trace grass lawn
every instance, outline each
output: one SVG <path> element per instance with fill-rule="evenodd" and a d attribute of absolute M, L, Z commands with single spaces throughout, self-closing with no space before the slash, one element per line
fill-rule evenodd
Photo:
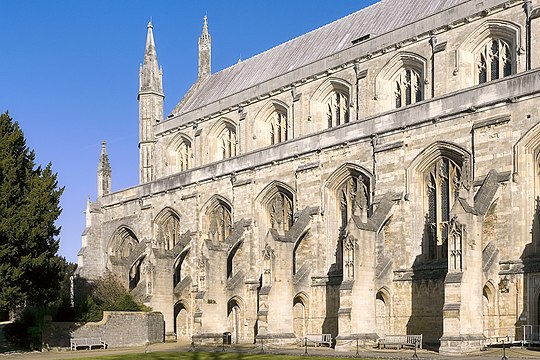
<path fill-rule="evenodd" d="M 215 352 L 216 353 L 194 352 L 185 352 L 166 353 L 155 352 L 151 353 L 106 356 L 91 358 L 85 358 L 85 360 L 97 359 L 102 360 L 170 360 L 174 359 L 175 360 L 274 360 L 278 359 L 291 360 L 319 360 L 328 359 L 328 357 L 303 356 L 262 354 L 223 353 Z M 351 359 L 349 358 L 344 358 L 332 357 L 331 359 L 339 360 L 342 359 Z"/>

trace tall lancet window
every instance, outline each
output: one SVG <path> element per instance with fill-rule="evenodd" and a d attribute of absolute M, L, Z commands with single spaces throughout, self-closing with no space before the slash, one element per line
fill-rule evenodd
<path fill-rule="evenodd" d="M 237 139 L 235 130 L 231 127 L 227 127 L 222 133 L 220 138 L 221 140 L 221 145 L 222 159 L 225 159 L 236 156 L 237 152 L 236 149 Z"/>
<path fill-rule="evenodd" d="M 176 167 L 178 171 L 185 171 L 191 168 L 191 162 L 192 152 L 190 143 L 183 141 L 179 146 L 177 152 L 176 163 Z"/>
<path fill-rule="evenodd" d="M 288 140 L 289 136 L 288 131 L 288 123 L 287 114 L 283 111 L 275 111 L 271 116 L 270 120 L 271 142 L 272 145 L 280 143 Z"/>
<path fill-rule="evenodd" d="M 430 167 L 427 172 L 425 178 L 425 187 L 427 207 L 426 220 L 426 228 L 427 252 L 429 259 L 436 260 L 443 260 L 447 258 L 448 248 L 448 240 L 450 216 L 450 211 L 455 201 L 458 199 L 461 173 L 460 166 L 453 161 L 447 158 L 442 158 Z"/>
<path fill-rule="evenodd" d="M 361 218 L 367 216 L 369 204 L 369 195 L 367 187 L 362 176 L 352 176 L 338 189 L 339 199 L 339 236 L 336 254 L 336 262 L 337 268 L 341 270 L 343 267 L 343 261 L 344 245 L 347 235 L 347 224 L 352 215 L 360 216 Z M 346 257 L 349 255 L 345 254 Z"/>
<path fill-rule="evenodd" d="M 491 40 L 483 46 L 477 56 L 478 83 L 483 83 L 511 75 L 513 71 L 512 66 L 512 52 L 508 43 L 500 38 Z"/>
<path fill-rule="evenodd" d="M 411 68 L 403 68 L 394 81 L 395 83 L 394 90 L 395 104 L 396 108 L 412 104 L 423 100 L 424 95 L 423 90 L 423 85 L 422 74 L 418 70 Z"/>
<path fill-rule="evenodd" d="M 228 238 L 232 227 L 232 221 L 230 208 L 226 204 L 220 203 L 212 209 L 209 215 L 209 236 L 211 240 L 224 241 Z"/>
<path fill-rule="evenodd" d="M 284 193 L 278 192 L 273 198 L 269 205 L 270 209 L 270 221 L 272 228 L 285 231 L 289 230 L 293 223 L 293 214 L 292 199 Z"/>
<path fill-rule="evenodd" d="M 328 100 L 327 107 L 327 114 L 328 128 L 341 125 L 349 122 L 350 117 L 349 106 L 349 96 L 344 93 L 337 91 L 333 91 Z"/>
<path fill-rule="evenodd" d="M 177 215 L 170 211 L 166 211 L 158 216 L 156 231 L 157 246 L 166 250 L 172 250 L 176 244 L 180 241 L 180 235 L 181 229 L 180 224 L 180 220 Z"/>

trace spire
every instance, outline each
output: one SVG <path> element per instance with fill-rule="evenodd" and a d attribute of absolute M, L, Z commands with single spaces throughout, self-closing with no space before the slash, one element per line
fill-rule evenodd
<path fill-rule="evenodd" d="M 147 26 L 147 35 L 144 61 L 140 68 L 140 88 L 139 92 L 145 92 L 150 91 L 159 93 L 163 93 L 162 84 L 162 70 L 159 66 L 157 57 L 157 53 L 154 39 L 152 22 L 150 21 Z"/>
<path fill-rule="evenodd" d="M 207 77 L 211 74 L 211 37 L 208 30 L 208 21 L 207 16 L 204 16 L 203 21 L 203 27 L 201 36 L 199 39 L 199 59 L 198 78 L 203 79 Z"/>
<path fill-rule="evenodd" d="M 100 158 L 97 170 L 98 182 L 98 197 L 104 196 L 110 193 L 111 187 L 111 167 L 108 158 L 106 147 L 106 143 L 107 142 L 103 141 L 101 151 Z"/>

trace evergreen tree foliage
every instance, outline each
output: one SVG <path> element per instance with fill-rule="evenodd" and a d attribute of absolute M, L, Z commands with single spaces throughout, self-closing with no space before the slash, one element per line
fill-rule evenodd
<path fill-rule="evenodd" d="M 75 313 L 77 321 L 86 322 L 96 322 L 101 320 L 103 316 L 103 311 L 152 311 L 150 308 L 141 303 L 140 299 L 135 298 L 122 283 L 119 278 L 112 274 L 109 274 L 96 280 L 89 282 L 85 279 L 78 277 L 74 278 L 75 290 Z"/>
<path fill-rule="evenodd" d="M 60 229 L 54 224 L 61 212 L 59 202 L 63 189 L 58 187 L 57 174 L 53 173 L 50 162 L 45 168 L 36 165 L 34 151 L 28 148 L 21 127 L 6 113 L 0 115 L 0 288 L 0 309 L 13 310 L 27 304 L 43 305 L 57 298 L 64 271 L 64 262 L 56 255 L 59 245 L 57 238 Z"/>

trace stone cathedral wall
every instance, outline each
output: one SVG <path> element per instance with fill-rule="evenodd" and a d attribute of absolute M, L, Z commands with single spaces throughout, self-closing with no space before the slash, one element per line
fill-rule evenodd
<path fill-rule="evenodd" d="M 134 292 L 165 316 L 166 332 L 183 340 L 218 341 L 224 331 L 234 331 L 235 341 L 248 343 L 262 337 L 290 342 L 309 333 L 327 333 L 341 337 L 344 325 L 352 328 L 343 341 L 360 334 L 346 319 L 354 323 L 358 312 L 374 313 L 372 327 L 377 336 L 388 334 L 424 334 L 424 341 L 436 344 L 445 334 L 444 325 L 459 323 L 463 332 L 478 336 L 470 323 L 476 321 L 463 315 L 479 304 L 450 292 L 448 263 L 428 260 L 426 243 L 426 163 L 448 156 L 461 163 L 463 178 L 470 160 L 470 188 L 460 193 L 463 209 L 453 206 L 453 212 L 464 218 L 472 213 L 477 221 L 467 223 L 467 236 L 478 236 L 480 244 L 470 239 L 461 250 L 464 254 L 479 248 L 480 258 L 465 260 L 461 274 L 476 272 L 480 277 L 462 280 L 464 285 L 478 290 L 474 296 L 483 304 L 483 314 L 479 316 L 484 337 L 520 332 L 515 328 L 527 324 L 539 325 L 538 292 L 540 288 L 540 266 L 536 266 L 540 236 L 536 198 L 540 195 L 538 175 L 540 70 L 525 71 L 525 57 L 521 49 L 515 53 L 515 75 L 475 86 L 474 65 L 466 49 L 477 29 L 488 23 L 504 23 L 516 30 L 515 47 L 520 49 L 525 40 L 525 15 L 519 1 L 479 14 L 463 14 L 463 20 L 442 28 L 443 19 L 436 16 L 428 19 L 437 30 L 433 70 L 429 33 L 399 44 L 385 44 L 385 49 L 356 64 L 340 54 L 329 63 L 343 65 L 318 74 L 288 74 L 294 87 L 272 88 L 271 82 L 254 91 L 252 100 L 239 103 L 196 118 L 191 114 L 156 125 L 155 168 L 158 177 L 155 181 L 104 196 L 86 210 L 92 220 L 83 237 L 81 275 L 92 278 L 110 270 L 117 273 L 128 286 L 135 262 L 144 260 Z M 372 252 L 359 248 L 356 259 L 374 272 L 367 293 L 375 299 L 360 310 L 360 298 L 353 296 L 349 305 L 343 293 L 359 294 L 358 286 L 366 279 L 356 278 L 350 288 L 335 270 L 338 251 L 340 201 L 336 189 L 350 168 L 368 178 L 370 208 L 359 228 L 367 234 L 367 224 L 378 222 L 380 227 L 373 229 Z M 424 101 L 392 110 L 392 85 L 383 79 L 388 67 L 404 53 L 425 61 Z M 349 123 L 327 130 L 324 110 L 316 103 L 325 86 L 333 83 L 345 84 L 351 101 Z M 288 232 L 273 231 L 270 198 L 278 191 L 291 193 L 294 222 Z M 271 147 L 266 120 L 276 103 L 286 109 L 292 140 Z M 192 140 L 193 168 L 179 173 L 171 172 L 169 162 L 171 145 L 180 134 Z M 231 209 L 232 224 L 229 237 L 223 241 L 211 239 L 209 212 L 216 203 L 226 203 Z M 120 228 L 128 227 L 139 243 L 127 260 L 113 261 L 107 252 L 112 239 Z M 180 224 L 174 248 L 160 249 L 157 222 L 167 212 L 177 214 Z M 235 127 L 237 139 L 237 156 L 221 160 L 217 134 L 225 123 Z M 173 289 L 173 277 L 179 263 L 181 277 Z M 389 207 L 382 219 L 376 210 Z M 414 24 L 402 30 L 406 34 L 414 31 Z M 540 48 L 534 46 L 533 59 Z"/>

